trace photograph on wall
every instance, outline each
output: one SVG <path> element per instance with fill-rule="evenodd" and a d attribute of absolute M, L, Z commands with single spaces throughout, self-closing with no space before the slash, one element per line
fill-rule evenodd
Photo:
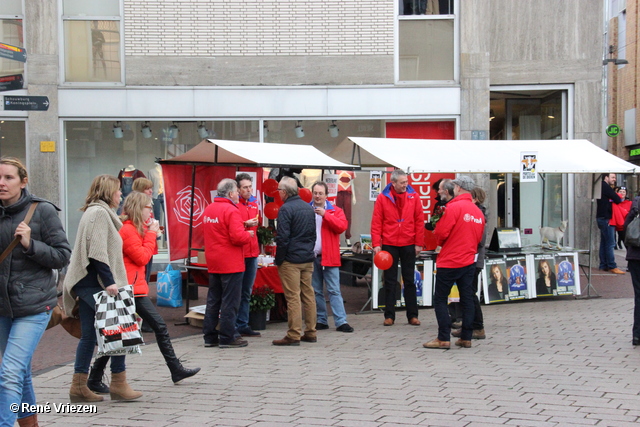
<path fill-rule="evenodd" d="M 577 253 L 558 253 L 555 257 L 557 284 L 557 295 L 576 295 L 580 294 L 578 263 Z"/>
<path fill-rule="evenodd" d="M 504 257 L 496 258 L 487 259 L 485 263 L 485 268 L 482 274 L 485 280 L 483 285 L 485 302 L 489 303 L 504 302 L 509 300 L 509 292 L 506 271 L 506 265 Z"/>
<path fill-rule="evenodd" d="M 360 235 L 360 239 L 361 247 L 363 252 L 370 252 L 373 250 L 371 234 L 362 234 Z"/>
<path fill-rule="evenodd" d="M 382 188 L 382 171 L 370 171 L 369 194 L 369 201 L 375 201 L 381 192 Z"/>
<path fill-rule="evenodd" d="M 519 300 L 529 298 L 529 294 L 526 263 L 526 256 L 519 255 L 517 256 L 507 257 L 506 262 L 507 276 L 509 291 L 509 300 Z"/>
<path fill-rule="evenodd" d="M 416 288 L 417 302 L 418 306 L 429 306 L 432 304 L 433 280 L 433 261 L 429 260 L 425 261 L 421 260 L 417 260 L 415 264 L 414 275 L 414 281 Z M 384 278 L 383 271 L 374 266 L 373 269 L 373 282 L 377 291 L 374 292 L 372 304 L 373 308 L 385 308 L 385 301 Z M 396 291 L 396 300 L 395 307 L 405 307 L 404 288 L 404 282 L 401 276 L 401 269 L 398 267 L 398 288 Z M 425 274 L 425 262 L 427 270 Z"/>
<path fill-rule="evenodd" d="M 534 262 L 533 267 L 535 271 L 535 282 L 536 284 L 535 289 L 537 297 L 555 296 L 558 295 L 557 288 L 556 263 L 555 258 L 553 255 L 546 254 L 534 255 Z"/>

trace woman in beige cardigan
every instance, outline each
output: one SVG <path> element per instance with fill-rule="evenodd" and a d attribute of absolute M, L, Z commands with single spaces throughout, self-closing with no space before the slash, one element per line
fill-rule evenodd
<path fill-rule="evenodd" d="M 71 402 L 93 402 L 102 401 L 103 397 L 92 392 L 86 385 L 90 365 L 96 343 L 94 294 L 103 290 L 112 295 L 118 294 L 118 287 L 128 283 L 123 259 L 122 242 L 119 232 L 122 224 L 115 211 L 119 204 L 122 193 L 118 179 L 110 175 L 100 175 L 93 180 L 84 205 L 81 209 L 84 213 L 80 221 L 68 271 L 64 283 L 64 298 L 65 310 L 69 316 L 77 298 L 79 307 L 82 335 L 77 348 L 73 380 L 69 393 Z M 143 393 L 132 390 L 126 382 L 125 356 L 112 356 L 111 361 L 112 380 L 110 387 L 111 400 L 132 400 L 141 397 Z"/>

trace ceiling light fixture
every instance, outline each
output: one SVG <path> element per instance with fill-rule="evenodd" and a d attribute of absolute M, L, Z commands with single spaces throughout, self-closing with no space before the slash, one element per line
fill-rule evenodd
<path fill-rule="evenodd" d="M 335 138 L 339 136 L 339 128 L 337 127 L 336 120 L 332 120 L 332 123 L 328 128 L 329 133 L 332 138 Z"/>

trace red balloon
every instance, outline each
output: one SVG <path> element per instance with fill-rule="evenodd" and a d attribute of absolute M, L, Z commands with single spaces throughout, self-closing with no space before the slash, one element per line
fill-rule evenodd
<path fill-rule="evenodd" d="M 264 214 L 268 219 L 272 219 L 272 220 L 276 219 L 278 215 L 279 207 L 275 202 L 270 202 L 265 205 L 264 210 Z"/>
<path fill-rule="evenodd" d="M 382 270 L 386 270 L 390 268 L 392 266 L 393 262 L 393 258 L 391 254 L 389 252 L 385 251 L 380 251 L 379 253 L 375 255 L 374 260 L 375 265 L 380 269 Z"/>
<path fill-rule="evenodd" d="M 274 200 L 273 204 L 274 203 L 279 207 L 283 205 L 284 203 L 284 202 L 281 197 L 279 192 L 276 192 L 274 196 L 273 195 Z"/>
<path fill-rule="evenodd" d="M 262 185 L 262 189 L 265 194 L 270 197 L 274 197 L 274 193 L 278 194 L 278 183 L 276 180 L 272 179 L 268 179 L 264 181 Z"/>
<path fill-rule="evenodd" d="M 298 193 L 301 199 L 308 203 L 310 203 L 312 199 L 312 195 L 311 190 L 310 190 L 307 188 L 301 188 Z"/>

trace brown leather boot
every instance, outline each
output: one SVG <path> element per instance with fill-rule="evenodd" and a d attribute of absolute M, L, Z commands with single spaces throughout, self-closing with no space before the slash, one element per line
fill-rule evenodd
<path fill-rule="evenodd" d="M 38 415 L 34 414 L 33 415 L 22 418 L 17 419 L 19 427 L 39 427 L 38 423 L 37 416 Z"/>
<path fill-rule="evenodd" d="M 126 371 L 118 373 L 112 373 L 111 377 L 110 392 L 111 400 L 132 400 L 140 398 L 143 394 L 141 392 L 135 391 L 130 387 L 126 381 Z"/>
<path fill-rule="evenodd" d="M 87 381 L 88 373 L 76 373 L 73 375 L 72 384 L 69 393 L 71 403 L 80 402 L 96 402 L 103 401 L 103 397 L 96 394 L 91 391 L 87 386 Z"/>

